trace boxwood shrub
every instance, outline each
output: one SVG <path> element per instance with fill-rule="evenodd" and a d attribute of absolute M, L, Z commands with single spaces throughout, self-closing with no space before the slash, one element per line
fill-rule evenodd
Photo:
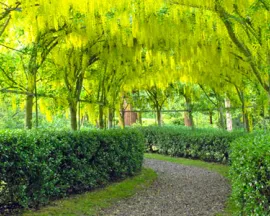
<path fill-rule="evenodd" d="M 0 205 L 11 203 L 15 203 L 25 207 L 36 207 L 46 203 L 50 200 L 65 196 L 70 193 L 77 193 L 95 188 L 113 181 L 133 175 L 141 169 L 142 165 L 144 149 L 143 135 L 135 130 L 111 130 L 109 131 L 85 131 L 81 132 L 61 131 L 10 131 L 0 132 Z"/>
<path fill-rule="evenodd" d="M 245 134 L 241 132 L 228 132 L 220 130 L 206 129 L 198 129 L 192 130 L 188 128 L 180 127 L 152 127 L 146 127 L 141 129 L 144 135 L 147 151 L 160 153 L 162 154 L 179 157 L 184 157 L 205 160 L 205 161 L 227 163 L 228 159 L 230 142 L 241 136 Z"/>
<path fill-rule="evenodd" d="M 230 174 L 232 181 L 232 196 L 238 207 L 237 215 L 251 215 L 266 216 L 270 215 L 270 134 L 257 134 L 235 140 L 231 145 L 232 152 L 230 156 L 232 163 L 230 169 Z"/>

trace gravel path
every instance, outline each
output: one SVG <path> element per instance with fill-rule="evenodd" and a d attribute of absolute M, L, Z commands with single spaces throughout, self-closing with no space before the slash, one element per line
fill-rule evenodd
<path fill-rule="evenodd" d="M 227 198 L 230 192 L 230 187 L 226 179 L 218 174 L 202 169 L 194 167 L 183 166 L 178 164 L 173 163 L 146 159 L 143 166 L 151 168 L 158 173 L 158 178 L 151 187 L 143 191 L 139 192 L 131 198 L 120 201 L 112 207 L 101 212 L 100 215 L 107 216 L 187 216 L 211 216 L 222 211 Z"/>

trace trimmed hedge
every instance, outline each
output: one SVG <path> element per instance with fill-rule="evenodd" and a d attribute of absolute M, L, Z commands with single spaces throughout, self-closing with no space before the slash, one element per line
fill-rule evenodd
<path fill-rule="evenodd" d="M 112 130 L 108 131 L 86 131 L 80 132 L 58 131 L 8 131 L 0 133 L 0 204 L 15 203 L 25 207 L 36 207 L 48 203 L 49 200 L 59 198 L 71 193 L 76 193 L 86 191 L 119 179 L 131 176 L 141 170 L 143 158 L 143 154 L 145 149 L 142 134 L 135 130 Z"/>
<path fill-rule="evenodd" d="M 262 134 L 257 135 L 252 135 L 245 138 L 241 138 L 236 140 L 231 144 L 232 152 L 230 156 L 232 163 L 230 170 L 230 173 L 232 181 L 232 196 L 234 200 L 239 208 L 239 212 L 237 212 L 237 215 L 252 215 L 265 216 L 270 215 L 270 135 Z"/>
<path fill-rule="evenodd" d="M 245 134 L 241 132 L 235 132 L 231 133 L 225 131 L 209 129 L 198 129 L 192 130 L 188 128 L 180 127 L 154 127 L 149 127 L 141 128 L 145 138 L 146 146 L 148 152 L 155 152 L 167 155 L 179 157 L 183 157 L 196 159 L 200 159 L 206 161 L 213 162 L 228 163 L 229 147 L 231 142 L 240 136 Z"/>

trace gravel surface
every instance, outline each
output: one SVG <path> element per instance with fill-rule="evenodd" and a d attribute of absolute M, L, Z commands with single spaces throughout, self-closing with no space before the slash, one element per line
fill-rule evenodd
<path fill-rule="evenodd" d="M 102 211 L 99 215 L 110 216 L 190 216 L 210 216 L 222 212 L 227 198 L 230 192 L 230 187 L 227 180 L 218 174 L 199 168 L 185 166 L 173 163 L 146 159 L 143 166 L 151 168 L 158 173 L 158 178 L 151 187 L 143 191 L 141 191 L 131 198 L 120 201 L 110 208 Z"/>

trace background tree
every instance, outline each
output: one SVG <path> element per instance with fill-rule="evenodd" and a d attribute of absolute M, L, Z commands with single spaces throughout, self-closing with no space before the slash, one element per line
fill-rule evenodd
<path fill-rule="evenodd" d="M 162 126 L 162 117 L 161 112 L 164 105 L 166 101 L 170 95 L 172 90 L 170 86 L 165 89 L 158 88 L 156 85 L 146 89 L 146 92 L 148 96 L 149 101 L 156 112 L 156 118 L 158 126 Z"/>

